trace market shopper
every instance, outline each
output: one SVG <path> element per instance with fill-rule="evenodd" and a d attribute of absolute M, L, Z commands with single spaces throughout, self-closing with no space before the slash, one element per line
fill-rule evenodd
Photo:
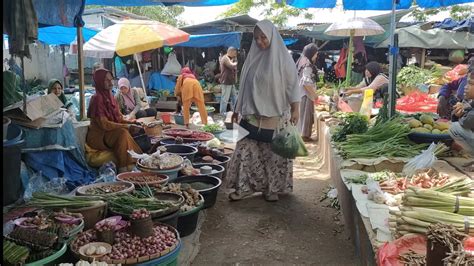
<path fill-rule="evenodd" d="M 364 79 L 355 87 L 348 88 L 345 92 L 346 95 L 358 94 L 362 94 L 365 90 L 370 89 L 374 89 L 374 98 L 383 98 L 383 94 L 386 93 L 382 89 L 387 87 L 389 81 L 387 76 L 383 73 L 382 68 L 379 63 L 373 61 L 368 63 L 365 67 L 365 72 Z"/>
<path fill-rule="evenodd" d="M 302 54 L 296 64 L 298 73 L 300 94 L 303 95 L 301 99 L 298 126 L 298 128 L 304 141 L 311 141 L 312 128 L 314 123 L 314 101 L 316 97 L 315 90 L 316 90 L 315 83 L 315 75 L 317 75 L 317 70 L 314 64 L 315 64 L 318 57 L 318 48 L 316 44 L 312 43 L 305 46 Z"/>
<path fill-rule="evenodd" d="M 467 75 L 442 86 L 440 89 L 438 96 L 438 103 L 437 112 L 441 118 L 445 118 L 449 119 L 453 110 L 453 108 L 458 102 L 462 102 L 464 98 L 464 92 L 467 82 Z"/>
<path fill-rule="evenodd" d="M 229 195 L 229 200 L 239 200 L 256 192 L 263 192 L 264 198 L 268 201 L 278 201 L 278 193 L 291 192 L 293 187 L 293 161 L 282 157 L 274 153 L 271 148 L 271 142 L 276 131 L 283 128 L 290 123 L 297 124 L 299 116 L 299 104 L 301 96 L 298 86 L 298 77 L 296 66 L 283 41 L 276 27 L 268 20 L 261 20 L 254 29 L 254 36 L 249 53 L 243 67 L 240 79 L 240 90 L 233 118 L 234 122 L 241 115 L 240 125 L 251 133 L 238 142 L 232 157 L 227 173 L 228 187 L 236 190 Z"/>
<path fill-rule="evenodd" d="M 457 122 L 453 122 L 450 127 L 449 132 L 454 141 L 462 147 L 469 154 L 474 156 L 474 58 L 471 58 L 469 62 L 469 72 L 466 87 L 465 85 L 464 101 L 456 104 L 453 109 L 453 113 L 455 120 L 459 120 Z M 474 166 L 474 162 L 472 162 L 472 166 Z"/>
<path fill-rule="evenodd" d="M 202 124 L 207 125 L 207 111 L 205 106 L 203 89 L 193 73 L 189 67 L 184 67 L 181 71 L 181 73 L 178 77 L 176 84 L 175 91 L 175 95 L 178 99 L 178 103 L 183 106 L 182 107 L 185 127 L 189 127 L 190 113 L 190 108 L 192 103 L 196 104 L 201 118 Z"/>
<path fill-rule="evenodd" d="M 122 172 L 133 169 L 135 161 L 128 153 L 127 150 L 132 150 L 138 153 L 142 152 L 140 148 L 131 136 L 139 131 L 142 128 L 125 120 L 124 120 L 119 110 L 118 104 L 112 94 L 113 82 L 113 77 L 111 71 L 104 69 L 99 69 L 94 72 L 93 78 L 95 82 L 96 93 L 91 97 L 88 112 L 88 116 L 91 120 L 86 139 L 87 144 L 94 149 L 103 151 L 105 150 L 113 152 L 118 161 L 119 172 Z"/>
<path fill-rule="evenodd" d="M 135 88 L 131 88 L 130 81 L 126 78 L 120 78 L 118 82 L 119 92 L 115 96 L 118 103 L 120 112 L 127 117 L 127 121 L 128 120 L 138 119 L 144 117 L 155 117 L 157 113 L 157 110 L 153 108 L 149 108 L 143 109 L 141 103 L 147 99 L 141 99 L 139 93 Z"/>
<path fill-rule="evenodd" d="M 236 90 L 237 72 L 237 67 L 238 63 L 237 58 L 237 49 L 233 47 L 229 47 L 226 55 L 223 55 L 220 59 L 220 74 L 219 81 L 221 85 L 221 92 L 222 94 L 220 102 L 220 113 L 225 116 L 227 110 L 227 106 L 230 98 L 232 104 L 231 105 L 232 109 L 235 105 Z"/>

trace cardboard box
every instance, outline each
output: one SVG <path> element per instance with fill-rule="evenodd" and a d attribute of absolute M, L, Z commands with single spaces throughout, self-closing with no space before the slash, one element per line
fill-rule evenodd
<path fill-rule="evenodd" d="M 36 128 L 41 127 L 49 120 L 54 117 L 58 120 L 57 116 L 61 116 L 60 112 L 63 105 L 57 96 L 53 94 L 49 94 L 42 96 L 35 96 L 27 98 L 26 108 L 26 112 L 24 112 L 24 106 L 23 101 L 18 102 L 3 109 L 4 116 L 7 116 L 23 125 L 32 127 Z"/>

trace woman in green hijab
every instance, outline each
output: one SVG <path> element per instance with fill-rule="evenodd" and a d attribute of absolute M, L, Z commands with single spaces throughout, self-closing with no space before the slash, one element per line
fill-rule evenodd
<path fill-rule="evenodd" d="M 48 94 L 54 93 L 52 94 L 54 94 L 60 99 L 64 106 L 66 105 L 67 101 L 66 97 L 64 93 L 64 89 L 62 83 L 57 79 L 51 79 L 48 84 Z"/>
<path fill-rule="evenodd" d="M 75 115 L 73 112 L 70 107 L 72 107 L 72 102 L 68 101 L 64 93 L 64 89 L 62 83 L 57 79 L 51 79 L 48 84 L 48 94 L 55 94 L 63 104 L 63 108 L 66 108 L 73 118 Z"/>

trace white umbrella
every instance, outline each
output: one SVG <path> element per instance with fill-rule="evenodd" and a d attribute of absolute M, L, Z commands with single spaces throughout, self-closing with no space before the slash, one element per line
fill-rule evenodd
<path fill-rule="evenodd" d="M 136 54 L 141 52 L 158 48 L 165 46 L 171 46 L 180 43 L 185 42 L 189 40 L 189 34 L 179 29 L 169 25 L 155 21 L 147 20 L 126 20 L 108 27 L 97 34 L 84 44 L 84 55 L 88 57 L 108 58 L 112 58 L 116 52 L 119 56 L 125 56 L 134 54 L 138 65 L 139 63 Z M 143 78 L 140 67 L 138 67 L 143 88 L 145 89 Z"/>
<path fill-rule="evenodd" d="M 351 75 L 351 69 L 353 50 L 353 36 L 368 36 L 382 34 L 386 31 L 379 25 L 379 24 L 371 19 L 367 18 L 361 18 L 355 17 L 344 21 L 338 22 L 332 24 L 325 30 L 325 34 L 335 36 L 350 36 L 349 48 L 349 52 L 347 64 L 347 70 L 346 81 L 350 81 Z"/>

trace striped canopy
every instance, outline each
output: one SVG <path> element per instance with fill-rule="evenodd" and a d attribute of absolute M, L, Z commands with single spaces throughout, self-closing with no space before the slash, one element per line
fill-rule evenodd
<path fill-rule="evenodd" d="M 144 20 L 125 20 L 125 21 L 112 25 L 101 31 L 87 42 L 85 44 L 83 49 L 85 57 L 106 58 L 112 58 L 116 52 L 119 56 L 125 56 L 166 46 L 172 46 L 189 40 L 189 34 L 169 25 L 154 21 Z"/>

